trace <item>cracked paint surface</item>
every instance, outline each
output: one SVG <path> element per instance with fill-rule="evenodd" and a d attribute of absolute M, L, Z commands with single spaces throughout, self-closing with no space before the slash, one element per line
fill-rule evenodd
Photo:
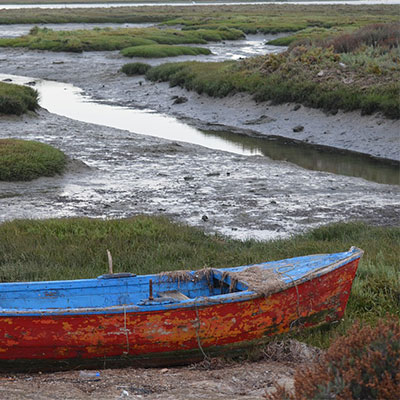
<path fill-rule="evenodd" d="M 129 357 L 132 362 L 137 357 L 145 364 L 144 356 L 149 361 L 162 355 L 167 358 L 163 364 L 173 364 L 185 358 L 185 354 L 191 355 L 191 350 L 199 350 L 199 340 L 203 349 L 209 348 L 226 350 L 225 346 L 234 345 L 272 335 L 286 332 L 295 327 L 307 327 L 338 320 L 343 316 L 359 260 L 355 259 L 342 267 L 283 291 L 273 294 L 266 298 L 261 296 L 243 301 L 153 311 L 116 313 L 112 314 L 17 316 L 0 318 L 0 369 L 7 369 L 12 361 L 33 360 L 75 360 L 106 359 L 110 357 Z"/>

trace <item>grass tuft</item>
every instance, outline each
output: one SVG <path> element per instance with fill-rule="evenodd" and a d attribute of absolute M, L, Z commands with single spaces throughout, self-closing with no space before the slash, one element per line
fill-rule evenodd
<path fill-rule="evenodd" d="M 60 150 L 56 149 L 49 145 L 37 142 L 13 139 L 0 139 L 0 181 L 28 181 L 43 176 L 52 176 L 63 172 L 66 162 L 65 156 Z"/>
<path fill-rule="evenodd" d="M 93 51 L 104 51 L 121 50 L 126 48 L 147 46 L 166 45 L 193 44 L 205 44 L 209 41 L 219 41 L 229 39 L 234 40 L 239 39 L 244 37 L 243 31 L 233 29 L 223 29 L 207 30 L 201 29 L 193 31 L 184 31 L 172 29 L 161 29 L 152 27 L 148 28 L 120 28 L 116 29 L 106 28 L 97 28 L 90 30 L 60 31 L 53 31 L 52 29 L 33 27 L 27 35 L 15 38 L 0 38 L 0 47 L 22 47 L 35 50 L 62 51 L 72 52 Z"/>
<path fill-rule="evenodd" d="M 139 75 L 143 75 L 147 73 L 147 71 L 152 67 L 148 64 L 137 62 L 133 63 L 129 63 L 122 66 L 121 71 L 127 75 L 130 76 Z"/>
<path fill-rule="evenodd" d="M 21 115 L 29 110 L 33 111 L 39 107 L 38 102 L 38 92 L 32 88 L 18 85 L 0 82 L 0 114 L 12 114 Z"/>
<path fill-rule="evenodd" d="M 121 50 L 121 54 L 126 57 L 136 57 L 151 58 L 174 57 L 184 55 L 208 55 L 212 53 L 209 49 L 200 47 L 178 46 L 165 45 L 159 44 L 152 45 L 129 47 Z"/>

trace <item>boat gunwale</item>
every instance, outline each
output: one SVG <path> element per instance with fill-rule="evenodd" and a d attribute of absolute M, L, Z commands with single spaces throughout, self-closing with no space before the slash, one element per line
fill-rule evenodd
<path fill-rule="evenodd" d="M 197 308 L 235 302 L 242 302 L 252 300 L 263 296 L 263 295 L 249 289 L 225 294 L 209 296 L 203 296 L 177 301 L 172 303 L 148 304 L 141 305 L 133 304 L 127 304 L 104 307 L 86 307 L 64 308 L 17 309 L 5 308 L 0 308 L 0 317 L 69 316 L 108 314 L 117 314 L 140 313 L 167 311 L 177 309 Z M 308 281 L 322 276 L 332 271 L 342 267 L 359 258 L 363 255 L 364 251 L 356 247 L 352 247 L 348 252 L 330 254 L 348 254 L 349 255 L 334 262 L 315 269 L 307 273 L 297 280 L 291 279 L 284 289 L 278 289 L 270 293 L 269 295 L 279 292 L 284 291 Z M 212 269 L 222 275 L 224 271 L 229 271 L 242 270 L 259 264 L 250 265 L 231 268 Z M 15 283 L 0 283 L 0 290 L 3 285 L 28 285 L 36 282 L 19 282 Z M 88 282 L 92 283 L 100 281 L 101 277 L 92 279 L 83 279 L 78 281 L 82 283 Z M 43 284 L 49 283 L 74 282 L 78 280 L 70 280 L 66 281 L 39 281 Z M 150 279 L 153 277 L 159 277 L 159 275 L 141 275 L 134 278 L 143 277 Z M 187 271 L 194 274 L 197 271 Z M 241 281 L 241 283 L 247 285 L 245 281 Z M 277 261 L 289 261 L 289 259 Z"/>

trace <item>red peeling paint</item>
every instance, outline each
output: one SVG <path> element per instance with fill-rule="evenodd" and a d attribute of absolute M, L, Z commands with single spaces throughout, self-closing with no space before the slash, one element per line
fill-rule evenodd
<path fill-rule="evenodd" d="M 359 260 L 357 259 L 340 268 L 323 275 L 267 297 L 262 297 L 240 302 L 212 304 L 206 306 L 158 311 L 121 313 L 117 314 L 63 315 L 0 317 L 0 370 L 3 361 L 42 360 L 104 359 L 108 357 L 157 357 L 163 354 L 172 354 L 165 364 L 175 364 L 176 353 L 185 359 L 185 353 L 199 348 L 199 342 L 203 350 L 218 347 L 246 342 L 266 336 L 286 332 L 295 327 L 308 327 L 322 323 L 340 320 L 344 313 Z"/>

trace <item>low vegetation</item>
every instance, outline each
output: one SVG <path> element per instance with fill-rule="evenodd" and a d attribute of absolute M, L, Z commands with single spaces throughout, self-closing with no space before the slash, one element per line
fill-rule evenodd
<path fill-rule="evenodd" d="M 84 22 L 103 23 L 109 22 L 118 23 L 130 22 L 135 23 L 145 22 L 166 23 L 172 26 L 181 25 L 186 29 L 196 29 L 201 28 L 214 29 L 222 26 L 239 29 L 247 33 L 262 32 L 266 33 L 287 32 L 294 32 L 307 28 L 320 27 L 329 29 L 333 27 L 348 27 L 353 30 L 368 24 L 393 21 L 398 21 L 398 5 L 359 5 L 355 7 L 351 5 L 316 5 L 282 4 L 258 4 L 256 5 L 232 5 L 179 7 L 179 6 L 170 7 L 166 6 L 69 9 L 34 9 L 2 10 L 0 17 L 0 24 L 21 23 L 37 24 L 50 23 Z"/>
<path fill-rule="evenodd" d="M 38 108 L 38 95 L 37 91 L 29 87 L 6 83 L 0 81 L 0 114 L 10 114 L 21 115 L 29 110 L 33 111 Z"/>
<path fill-rule="evenodd" d="M 126 57 L 136 57 L 151 58 L 174 57 L 184 55 L 207 55 L 212 53 L 209 49 L 201 47 L 179 46 L 164 45 L 158 44 L 149 45 L 129 47 L 121 50 L 121 54 Z"/>
<path fill-rule="evenodd" d="M 295 43 L 286 52 L 245 59 L 239 62 L 207 63 L 190 62 L 160 65 L 149 70 L 146 75 L 150 80 L 161 81 L 169 81 L 172 86 L 177 85 L 216 97 L 220 97 L 237 92 L 250 92 L 258 102 L 269 100 L 275 103 L 296 102 L 312 107 L 336 112 L 340 109 L 345 111 L 360 110 L 364 114 L 379 112 L 390 118 L 400 118 L 400 99 L 398 94 L 400 89 L 400 67 L 398 61 L 400 54 L 399 40 L 400 34 L 400 24 L 380 24 L 365 27 L 352 33 L 316 41 L 309 39 Z"/>
<path fill-rule="evenodd" d="M 142 75 L 146 74 L 146 73 L 151 67 L 151 65 L 143 63 L 137 62 L 133 62 L 135 63 L 129 63 L 124 65 L 121 69 L 122 72 L 129 76 Z"/>
<path fill-rule="evenodd" d="M 265 397 L 269 400 L 324 399 L 351 400 L 364 400 L 368 399 L 391 400 L 398 397 L 400 385 L 400 325 L 397 318 L 386 318 L 378 321 L 377 326 L 364 325 L 357 323 L 350 329 L 346 336 L 339 337 L 331 345 L 321 360 L 316 361 L 306 368 L 298 369 L 295 376 L 295 393 L 290 392 L 282 386 L 278 386 L 276 392 Z"/>
<path fill-rule="evenodd" d="M 44 176 L 53 176 L 57 174 L 62 173 L 65 167 L 66 160 L 65 156 L 60 150 L 56 149 L 49 145 L 33 141 L 20 140 L 14 139 L 0 139 L 0 181 L 27 181 Z"/>
<path fill-rule="evenodd" d="M 197 229 L 173 223 L 164 218 L 139 216 L 134 218 L 121 220 L 72 219 L 26 220 L 7 222 L 0 225 L 0 281 L 18 281 L 71 279 L 95 277 L 108 271 L 106 249 L 110 250 L 113 256 L 115 272 L 127 271 L 138 274 L 155 273 L 168 270 L 195 269 L 206 267 L 224 267 L 242 265 L 309 254 L 343 251 L 355 245 L 366 250 L 354 284 L 344 322 L 328 331 L 319 330 L 298 337 L 313 344 L 325 347 L 338 332 L 343 333 L 357 318 L 371 322 L 389 313 L 400 315 L 400 289 L 398 255 L 400 251 L 400 228 L 385 228 L 368 226 L 360 223 L 339 224 L 323 227 L 289 239 L 267 242 L 231 240 L 218 235 L 210 236 Z"/>
<path fill-rule="evenodd" d="M 230 39 L 234 40 L 244 37 L 243 32 L 233 29 L 225 29 L 205 30 L 201 29 L 194 31 L 183 31 L 171 29 L 162 30 L 157 28 L 121 28 L 117 29 L 105 28 L 96 28 L 92 30 L 60 31 L 53 31 L 52 29 L 33 27 L 28 35 L 23 36 L 16 38 L 0 38 L 0 47 L 25 47 L 30 49 L 56 51 L 80 52 L 85 51 L 102 51 L 119 50 L 132 47 L 138 47 L 147 48 L 149 54 L 153 54 L 158 51 L 156 45 L 199 44 L 205 44 L 210 41 L 218 41 Z"/>

